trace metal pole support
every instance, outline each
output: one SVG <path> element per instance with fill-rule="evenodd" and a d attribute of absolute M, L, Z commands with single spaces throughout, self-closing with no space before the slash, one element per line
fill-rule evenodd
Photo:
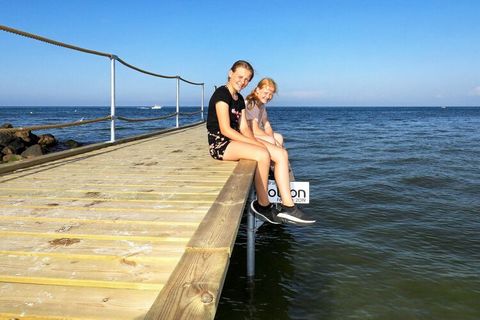
<path fill-rule="evenodd" d="M 176 128 L 180 127 L 179 126 L 179 97 L 180 77 L 177 76 L 176 81 L 177 79 L 176 88 Z"/>
<path fill-rule="evenodd" d="M 111 131 L 110 143 L 115 141 L 115 60 L 118 58 L 114 55 L 113 54 L 110 58 L 111 64 Z"/>
<path fill-rule="evenodd" d="M 255 242 L 256 230 L 255 213 L 251 209 L 250 204 L 247 211 L 247 279 L 251 282 L 253 281 L 255 274 Z M 254 200 L 254 193 L 253 188 L 250 191 L 248 204 Z"/>
<path fill-rule="evenodd" d="M 202 92 L 201 107 L 201 120 L 204 121 L 204 84 L 202 84 Z"/>

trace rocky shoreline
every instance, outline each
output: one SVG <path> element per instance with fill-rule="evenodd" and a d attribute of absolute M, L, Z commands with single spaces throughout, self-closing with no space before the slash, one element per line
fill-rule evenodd
<path fill-rule="evenodd" d="M 81 144 L 73 140 L 59 141 L 51 134 L 45 134 L 37 135 L 28 130 L 12 130 L 4 131 L 0 130 L 0 163 L 7 163 L 20 160 L 33 158 L 48 153 L 79 147 Z M 14 127 L 8 123 L 4 123 L 0 128 L 1 129 L 13 129 Z"/>

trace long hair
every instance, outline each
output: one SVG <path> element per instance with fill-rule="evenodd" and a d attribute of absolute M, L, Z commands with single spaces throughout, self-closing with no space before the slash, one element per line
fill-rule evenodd
<path fill-rule="evenodd" d="M 271 87 L 274 89 L 274 93 L 278 92 L 277 91 L 277 85 L 275 81 L 273 79 L 269 78 L 262 78 L 257 85 L 246 98 L 247 103 L 247 107 L 250 110 L 256 105 L 261 103 L 259 99 L 256 94 L 256 88 L 261 89 L 267 86 Z"/>

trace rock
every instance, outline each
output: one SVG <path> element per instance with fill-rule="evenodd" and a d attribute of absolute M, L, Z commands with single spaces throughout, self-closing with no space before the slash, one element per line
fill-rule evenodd
<path fill-rule="evenodd" d="M 38 144 L 39 144 L 43 147 L 47 147 L 53 146 L 57 144 L 57 141 L 55 137 L 51 134 L 43 134 L 39 136 Z"/>
<path fill-rule="evenodd" d="M 21 138 L 15 137 L 12 141 L 11 140 L 7 146 L 9 148 L 14 152 L 11 153 L 17 154 L 21 154 L 26 148 L 27 147 L 25 143 Z"/>
<path fill-rule="evenodd" d="M 3 155 L 14 154 L 14 150 L 10 147 L 7 146 L 5 147 L 1 150 L 1 152 Z"/>
<path fill-rule="evenodd" d="M 22 157 L 26 158 L 30 158 L 38 156 L 43 155 L 43 151 L 40 145 L 38 144 L 36 144 L 29 147 L 23 152 L 21 154 Z"/>
<path fill-rule="evenodd" d="M 0 127 L 1 128 L 13 128 L 13 125 L 9 123 L 5 123 L 1 126 Z"/>
<path fill-rule="evenodd" d="M 5 146 L 7 146 L 15 137 L 13 133 L 14 132 L 0 132 L 0 145 Z"/>
<path fill-rule="evenodd" d="M 39 156 L 48 153 L 61 151 L 76 148 L 82 146 L 82 144 L 74 140 L 59 141 L 51 134 L 42 134 L 38 136 L 34 134 L 29 130 L 9 131 L 0 131 L 0 163 L 5 162 L 9 162 Z M 0 128 L 12 128 L 12 124 L 5 123 Z"/>
<path fill-rule="evenodd" d="M 15 136 L 20 138 L 29 145 L 32 145 L 37 144 L 38 140 L 39 140 L 38 136 L 30 132 L 32 131 L 29 130 L 25 130 L 21 131 L 16 131 L 14 134 Z"/>
<path fill-rule="evenodd" d="M 2 160 L 4 161 L 2 162 L 11 162 L 21 160 L 24 158 L 20 155 L 12 154 L 8 154 L 4 156 L 3 156 Z"/>
<path fill-rule="evenodd" d="M 70 139 L 68 141 L 67 139 L 64 143 L 67 147 L 71 149 L 74 148 L 80 147 L 81 145 L 80 143 L 74 140 Z"/>

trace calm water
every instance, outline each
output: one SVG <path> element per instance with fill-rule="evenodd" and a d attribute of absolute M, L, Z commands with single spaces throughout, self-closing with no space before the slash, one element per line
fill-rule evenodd
<path fill-rule="evenodd" d="M 270 116 L 274 126 L 286 136 L 292 164 L 297 180 L 310 181 L 311 203 L 306 207 L 319 221 L 312 227 L 301 227 L 263 225 L 258 232 L 256 249 L 257 271 L 254 291 L 249 290 L 245 277 L 246 238 L 244 228 L 238 239 L 216 319 L 480 319 L 480 108 L 351 108 L 279 109 L 271 108 Z"/>
<path fill-rule="evenodd" d="M 263 225 L 257 234 L 256 251 L 256 276 L 253 288 L 246 281 L 246 238 L 244 224 L 236 243 L 216 319 L 464 319 L 480 319 L 480 108 L 272 108 L 268 111 L 275 128 L 284 134 L 297 181 L 310 181 L 310 204 L 304 207 L 318 219 L 315 225 L 307 227 Z M 40 123 L 99 117 L 108 113 L 108 108 L 0 108 L 0 122 L 9 122 L 19 126 Z M 86 143 L 109 140 L 109 128 L 106 122 L 93 128 L 49 131 L 61 139 L 73 139 Z M 121 137 L 153 130 L 156 124 L 123 125 L 117 134 Z M 173 110 L 148 110 L 137 108 L 123 108 L 117 115 L 146 117 Z"/>

